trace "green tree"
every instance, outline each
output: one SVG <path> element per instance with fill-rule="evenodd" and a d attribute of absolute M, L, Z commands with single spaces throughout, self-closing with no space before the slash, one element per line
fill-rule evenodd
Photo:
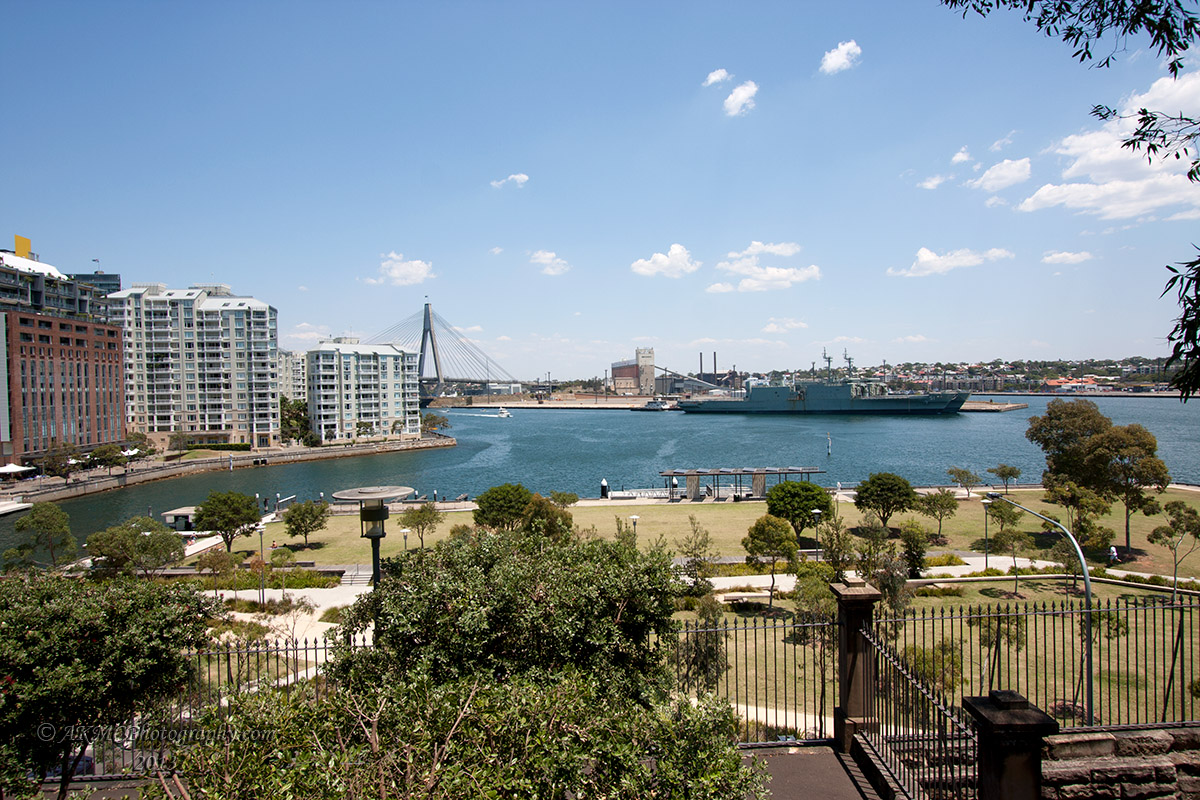
<path fill-rule="evenodd" d="M 713 545 L 710 532 L 700 524 L 695 515 L 688 515 L 690 529 L 689 533 L 681 539 L 675 539 L 676 550 L 683 561 L 682 570 L 688 584 L 688 595 L 700 597 L 712 592 L 712 584 L 708 579 L 712 572 L 712 563 L 718 554 Z"/>
<path fill-rule="evenodd" d="M 1155 436 L 1141 425 L 1132 424 L 1125 426 L 1115 426 L 1090 438 L 1087 444 L 1088 452 L 1085 461 L 1089 474 L 1095 475 L 1102 495 L 1120 500 L 1124 506 L 1125 528 L 1125 551 L 1131 553 L 1130 518 L 1134 512 L 1143 508 L 1152 498 L 1146 491 L 1164 492 L 1170 481 L 1170 474 L 1164 462 L 1157 457 L 1157 441 Z"/>
<path fill-rule="evenodd" d="M 78 449 L 72 444 L 62 444 L 54 441 L 41 460 L 42 474 L 68 479 L 71 472 L 75 471 L 77 464 L 72 462 L 77 461 Z"/>
<path fill-rule="evenodd" d="M 1032 546 L 1032 539 L 1016 526 L 1024 515 L 1023 511 L 1005 502 L 993 502 L 986 513 L 1000 526 L 990 539 L 997 550 L 1010 552 L 1013 561 L 1014 595 L 1019 596 L 1019 572 L 1017 560 L 1020 553 Z"/>
<path fill-rule="evenodd" d="M 993 474 L 1003 482 L 1005 494 L 1008 493 L 1010 481 L 1016 481 L 1020 476 L 1022 471 L 1016 467 L 1001 463 L 996 467 L 987 469 L 987 472 Z"/>
<path fill-rule="evenodd" d="M 903 658 L 913 672 L 927 686 L 935 688 L 943 692 L 952 692 L 963 682 L 963 662 L 961 645 L 953 639 L 942 638 L 931 648 L 914 645 L 906 646 L 903 652 Z"/>
<path fill-rule="evenodd" d="M 1043 475 L 1043 483 L 1052 483 L 1056 480 L 1069 480 L 1083 486 L 1094 486 L 1097 477 L 1090 471 L 1087 461 L 1089 439 L 1112 428 L 1111 420 L 1100 412 L 1094 402 L 1082 399 L 1068 401 L 1053 399 L 1048 403 L 1044 416 L 1031 416 L 1025 437 L 1044 451 L 1047 468 Z"/>
<path fill-rule="evenodd" d="M 184 543 L 179 534 L 160 522 L 146 516 L 138 516 L 90 535 L 87 541 L 88 553 L 93 559 L 93 564 L 105 572 L 131 575 L 138 573 L 147 578 L 159 573 L 167 566 L 183 559 L 185 551 Z"/>
<path fill-rule="evenodd" d="M 433 533 L 445 518 L 445 514 L 437 509 L 436 505 L 430 502 L 423 502 L 407 508 L 399 515 L 399 522 L 401 526 L 415 532 L 419 540 L 421 549 L 425 547 L 424 541 L 426 536 Z"/>
<path fill-rule="evenodd" d="M 769 602 L 769 607 L 773 607 L 777 565 L 779 561 L 794 562 L 797 553 L 796 531 L 787 520 L 767 514 L 755 521 L 742 541 L 742 545 L 748 554 L 746 559 L 747 563 L 756 563 L 765 559 L 770 563 L 771 582 Z"/>
<path fill-rule="evenodd" d="M 256 498 L 242 493 L 230 491 L 231 492 L 212 492 L 195 510 L 194 525 L 197 530 L 210 531 L 219 534 L 225 544 L 227 552 L 231 552 L 233 541 L 240 536 L 249 536 L 255 529 L 261 519 Z"/>
<path fill-rule="evenodd" d="M 484 680 L 510 680 L 522 674 L 539 683 L 551 683 L 566 670 L 594 674 L 620 696 L 648 699 L 666 694 L 671 682 L 663 655 L 673 629 L 673 572 L 669 555 L 659 546 L 643 551 L 599 538 L 555 540 L 518 531 L 498 531 L 440 541 L 427 553 L 408 552 L 381 564 L 382 578 L 375 591 L 362 597 L 343 615 L 342 632 L 347 638 L 374 629 L 373 648 L 336 645 L 332 674 L 348 688 L 377 686 L 392 681 L 413 682 L 424 676 L 438 684 L 474 677 Z"/>
<path fill-rule="evenodd" d="M 422 434 L 431 433 L 437 433 L 444 429 L 448 429 L 452 427 L 447 417 L 431 412 L 421 413 L 421 430 Z"/>
<path fill-rule="evenodd" d="M 918 495 L 908 481 L 895 473 L 873 473 L 857 487 L 855 506 L 861 511 L 874 513 L 885 528 L 893 514 L 912 509 L 916 504 Z"/>
<path fill-rule="evenodd" d="M 96 448 L 90 454 L 91 462 L 98 466 L 106 468 L 111 476 L 113 466 L 123 466 L 127 463 L 128 459 L 123 453 L 121 447 L 115 444 L 107 444 Z"/>
<path fill-rule="evenodd" d="M 827 519 L 832 516 L 834 511 L 832 498 L 826 489 L 810 482 L 784 481 L 772 487 L 766 492 L 767 513 L 772 516 L 786 520 L 791 524 L 797 538 L 801 537 L 806 528 L 816 529 L 820 519 Z M 819 512 L 819 517 L 814 517 L 813 511 Z"/>
<path fill-rule="evenodd" d="M 966 490 L 968 499 L 971 495 L 971 489 L 980 484 L 981 480 L 980 476 L 968 469 L 952 466 L 946 471 L 952 480 Z"/>
<path fill-rule="evenodd" d="M 920 514 L 937 520 L 938 525 L 937 532 L 937 538 L 939 542 L 943 541 L 942 532 L 942 525 L 944 520 L 952 517 L 957 513 L 958 501 L 953 491 L 946 489 L 940 489 L 919 497 L 915 505 L 915 510 Z"/>
<path fill-rule="evenodd" d="M 283 440 L 302 441 L 310 431 L 310 423 L 308 412 L 307 401 L 300 399 L 292 400 L 281 394 L 280 399 L 280 433 Z"/>
<path fill-rule="evenodd" d="M 356 422 L 355 429 L 355 433 L 356 437 L 365 437 L 373 435 L 374 431 L 374 427 L 371 422 L 361 420 Z"/>
<path fill-rule="evenodd" d="M 549 494 L 549 499 L 557 506 L 562 509 L 566 509 L 580 501 L 577 493 L 554 491 Z"/>
<path fill-rule="evenodd" d="M 1111 530 L 1098 524 L 1096 520 L 1108 514 L 1112 505 L 1097 492 L 1069 481 L 1053 482 L 1046 486 L 1045 500 L 1050 503 L 1063 506 L 1067 513 L 1067 528 L 1072 532 L 1083 547 L 1095 550 L 1101 550 L 1108 547 L 1113 535 Z"/>
<path fill-rule="evenodd" d="M 189 434 L 178 429 L 171 432 L 168 439 L 167 451 L 169 452 L 173 450 L 180 453 L 184 452 L 187 448 L 190 438 Z"/>
<path fill-rule="evenodd" d="M 569 537 L 573 529 L 573 518 L 570 512 L 553 501 L 538 494 L 534 494 L 522 513 L 520 528 L 526 532 L 555 538 Z"/>
<path fill-rule="evenodd" d="M 1173 562 L 1173 579 L 1172 602 L 1174 603 L 1177 595 L 1178 567 L 1181 562 L 1200 546 L 1200 513 L 1194 508 L 1179 500 L 1174 500 L 1165 504 L 1164 510 L 1169 524 L 1156 527 L 1148 537 L 1149 543 L 1161 545 L 1171 551 Z"/>
<path fill-rule="evenodd" d="M 855 560 L 854 543 L 854 535 L 848 531 L 842 518 L 837 515 L 821 522 L 821 534 L 823 555 L 825 563 L 831 567 L 833 571 L 832 581 L 845 582 L 846 574 L 854 564 Z"/>
<path fill-rule="evenodd" d="M 6 702 L 0 702 L 0 729 L 4 729 L 9 756 L 17 770 L 4 770 L 6 785 L 0 786 L 0 793 L 24 796 L 30 788 L 27 773 L 40 780 L 54 767 L 61 769 L 60 798 L 66 797 L 70 777 L 101 726 L 122 726 L 176 691 L 189 673 L 186 649 L 200 647 L 206 640 L 206 620 L 216 609 L 190 586 L 126 580 L 98 584 L 55 576 L 0 581 L 0 672 L 4 677 Z"/>
<path fill-rule="evenodd" d="M 4 556 L 6 567 L 27 568 L 35 565 L 34 556 L 39 552 L 46 552 L 49 557 L 48 567 L 58 567 L 72 560 L 76 551 L 76 542 L 70 530 L 69 516 L 56 505 L 49 502 L 39 502 L 32 505 L 29 513 L 17 519 L 13 526 L 17 534 L 27 534 L 26 540 L 17 546 L 5 552 Z"/>
<path fill-rule="evenodd" d="M 153 443 L 145 433 L 139 432 L 128 433 L 128 441 L 132 448 L 137 449 L 142 457 L 148 457 L 154 455 L 157 451 Z"/>
<path fill-rule="evenodd" d="M 920 578 L 925 564 L 925 558 L 928 541 L 928 531 L 919 523 L 915 520 L 904 520 L 900 526 L 904 561 L 906 565 L 909 578 Z"/>
<path fill-rule="evenodd" d="M 292 505 L 284 511 L 282 517 L 287 535 L 292 538 L 299 536 L 304 537 L 304 548 L 309 546 L 308 536 L 323 529 L 327 526 L 331 511 L 329 504 L 322 501 L 313 501 L 309 500 Z"/>
<path fill-rule="evenodd" d="M 1093 60 L 1093 47 L 1111 36 L 1111 51 L 1097 63 L 1102 67 L 1110 65 L 1118 53 L 1125 49 L 1125 39 L 1145 34 L 1159 57 L 1165 56 L 1169 72 L 1174 79 L 1183 69 L 1183 56 L 1200 32 L 1200 18 L 1182 2 L 1108 2 L 1093 0 L 1066 3 L 1047 0 L 941 0 L 948 7 L 985 16 L 999 7 L 1020 10 L 1025 21 L 1034 23 L 1038 31 L 1061 40 L 1074 48 L 1073 57 L 1082 63 Z M 1091 113 L 1100 120 L 1136 119 L 1136 126 L 1126 136 L 1122 147 L 1146 154 L 1148 161 L 1190 159 L 1187 180 L 1200 182 L 1200 156 L 1195 145 L 1200 134 L 1200 119 L 1173 108 L 1163 111 L 1144 107 L 1127 116 L 1106 105 L 1095 105 Z M 1166 266 L 1171 273 L 1162 295 L 1176 291 L 1181 312 L 1167 338 L 1173 347 L 1166 366 L 1181 365 L 1170 381 L 1185 401 L 1200 390 L 1200 256 L 1174 266 Z"/>
<path fill-rule="evenodd" d="M 511 530 L 519 526 L 525 509 L 532 498 L 532 493 L 521 484 L 506 483 L 488 489 L 476 497 L 477 508 L 473 513 L 473 520 L 477 526 L 500 530 Z"/>
<path fill-rule="evenodd" d="M 230 574 L 234 569 L 235 565 L 228 551 L 208 550 L 198 557 L 196 563 L 196 570 L 201 575 L 208 571 L 213 577 L 214 600 L 217 596 L 217 578 Z"/>

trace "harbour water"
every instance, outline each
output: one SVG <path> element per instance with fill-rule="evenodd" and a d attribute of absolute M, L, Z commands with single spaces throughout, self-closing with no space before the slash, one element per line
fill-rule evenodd
<path fill-rule="evenodd" d="M 941 417 L 689 415 L 674 412 L 634 413 L 624 410 L 514 409 L 509 419 L 484 410 L 447 410 L 458 447 L 202 474 L 61 502 L 79 538 L 135 515 L 199 503 L 212 491 L 237 491 L 269 497 L 296 495 L 301 501 L 364 485 L 411 485 L 420 493 L 449 499 L 464 493 L 471 496 L 500 483 L 519 482 L 536 492 L 569 491 L 584 497 L 598 497 L 601 478 L 615 490 L 663 486 L 659 471 L 680 468 L 809 466 L 825 470 L 815 480 L 825 486 L 852 485 L 876 471 L 896 472 L 917 485 L 948 484 L 947 467 L 965 467 L 988 479 L 987 469 L 1003 462 L 1022 469 L 1022 481 L 1039 481 L 1044 465 L 1043 454 L 1023 437 L 1030 416 L 1043 414 L 1049 397 L 1021 397 L 1030 408 L 1002 413 L 964 413 Z M 1118 424 L 1141 423 L 1158 437 L 1160 454 L 1177 482 L 1200 484 L 1200 402 L 1182 404 L 1173 398 L 1094 398 L 1101 411 Z M 0 519 L 0 551 L 15 544 L 12 516 Z"/>

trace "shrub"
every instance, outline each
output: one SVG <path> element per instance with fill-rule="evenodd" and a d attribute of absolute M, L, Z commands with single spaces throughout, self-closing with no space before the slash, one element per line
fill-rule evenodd
<path fill-rule="evenodd" d="M 927 567 L 963 566 L 968 563 L 954 553 L 944 553 L 936 556 L 926 556 L 925 563 Z"/>
<path fill-rule="evenodd" d="M 956 586 L 925 586 L 917 588 L 914 592 L 915 596 L 926 597 L 947 597 L 951 596 L 958 597 L 962 597 L 965 593 L 963 587 L 955 585 Z"/>
<path fill-rule="evenodd" d="M 186 449 L 190 451 L 197 450 L 249 452 L 253 449 L 251 443 L 218 443 L 202 444 L 188 444 Z"/>

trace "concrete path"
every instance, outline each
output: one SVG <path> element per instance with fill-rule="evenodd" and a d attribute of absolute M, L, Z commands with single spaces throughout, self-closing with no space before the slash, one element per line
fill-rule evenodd
<path fill-rule="evenodd" d="M 801 800 L 805 798 L 815 798 L 819 800 L 877 800 L 878 796 L 861 777 L 852 763 L 829 748 L 830 747 L 779 747 L 763 748 L 747 751 L 745 758 L 756 760 L 765 767 L 770 777 L 768 786 L 772 798 L 779 800 Z"/>

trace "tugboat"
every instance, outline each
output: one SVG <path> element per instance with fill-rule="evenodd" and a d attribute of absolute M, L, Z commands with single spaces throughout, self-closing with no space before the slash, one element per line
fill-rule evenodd
<path fill-rule="evenodd" d="M 745 398 L 720 398 L 680 401 L 677 408 L 689 413 L 838 414 L 933 415 L 958 413 L 969 396 L 969 392 L 946 391 L 912 394 L 890 394 L 886 385 L 878 381 L 859 380 L 853 377 L 853 360 L 846 356 L 848 378 L 837 380 L 833 379 L 830 356 L 823 354 L 827 367 L 827 378 L 823 381 L 816 380 L 785 385 L 750 386 Z"/>
<path fill-rule="evenodd" d="M 629 410 L 638 411 L 667 411 L 672 409 L 671 405 L 666 401 L 659 398 L 655 398 L 640 406 L 633 407 Z"/>

